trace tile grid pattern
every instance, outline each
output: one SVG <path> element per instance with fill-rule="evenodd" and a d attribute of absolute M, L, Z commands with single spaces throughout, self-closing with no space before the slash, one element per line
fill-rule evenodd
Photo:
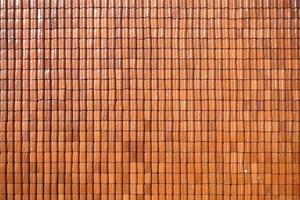
<path fill-rule="evenodd" d="M 300 85 L 299 76 L 300 56 L 299 45 L 300 1 L 296 0 L 89 0 L 8 0 L 0 3 L 0 199 L 296 199 L 300 198 Z"/>

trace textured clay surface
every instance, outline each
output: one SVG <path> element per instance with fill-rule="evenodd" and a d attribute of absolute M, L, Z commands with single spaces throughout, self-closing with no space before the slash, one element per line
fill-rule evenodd
<path fill-rule="evenodd" d="M 300 0 L 0 0 L 0 200 L 108 199 L 155 200 L 173 199 L 234 200 L 300 200 Z"/>

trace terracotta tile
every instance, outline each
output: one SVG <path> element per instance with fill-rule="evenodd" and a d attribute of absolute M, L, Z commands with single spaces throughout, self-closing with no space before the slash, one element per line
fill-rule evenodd
<path fill-rule="evenodd" d="M 299 104 L 299 38 L 298 33 L 299 1 L 248 1 L 194 0 L 184 1 L 170 0 L 136 1 L 132 0 L 98 1 L 93 0 L 75 1 L 47 1 L 10 0 L 0 2 L 0 88 L 0 199 L 195 199 L 299 199 L 299 193 Z"/>

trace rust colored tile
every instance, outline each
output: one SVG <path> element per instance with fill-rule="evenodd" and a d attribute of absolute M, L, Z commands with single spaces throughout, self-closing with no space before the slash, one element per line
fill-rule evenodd
<path fill-rule="evenodd" d="M 0 2 L 0 199 L 213 199 L 300 199 L 299 188 L 299 134 L 300 130 L 299 53 L 299 16 L 300 0 L 259 1 L 222 0 L 154 0 L 150 1 L 122 0 L 107 1 L 87 0 L 48 1 L 9 0 Z"/>

